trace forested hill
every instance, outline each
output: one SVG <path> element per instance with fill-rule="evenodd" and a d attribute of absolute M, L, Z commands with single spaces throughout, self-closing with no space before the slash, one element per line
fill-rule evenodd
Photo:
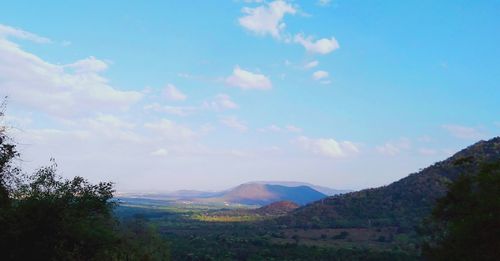
<path fill-rule="evenodd" d="M 326 198 L 300 208 L 278 220 L 281 224 L 293 227 L 359 227 L 382 226 L 397 226 L 403 229 L 411 229 L 430 213 L 436 200 L 445 195 L 449 182 L 456 180 L 461 173 L 477 173 L 480 164 L 500 160 L 500 137 L 485 141 L 481 141 L 459 152 L 447 159 L 408 176 L 387 186 L 359 191 Z"/>

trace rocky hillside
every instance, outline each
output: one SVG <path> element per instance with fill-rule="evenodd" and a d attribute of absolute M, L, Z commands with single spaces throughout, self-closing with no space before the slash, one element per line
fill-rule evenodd
<path fill-rule="evenodd" d="M 326 198 L 300 208 L 279 220 L 281 224 L 293 227 L 361 227 L 384 226 L 396 226 L 402 229 L 411 229 L 430 213 L 436 200 L 446 194 L 448 184 L 462 174 L 472 174 L 476 173 L 481 163 L 496 161 L 500 160 L 500 137 L 486 141 L 481 141 L 459 152 L 447 159 L 408 176 L 387 186 L 359 191 Z"/>

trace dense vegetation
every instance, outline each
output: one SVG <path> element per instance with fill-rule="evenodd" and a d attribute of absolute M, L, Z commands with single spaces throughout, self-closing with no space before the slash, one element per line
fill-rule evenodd
<path fill-rule="evenodd" d="M 290 227 L 326 228 L 343 227 L 383 227 L 392 226 L 404 231 L 414 230 L 421 220 L 430 214 L 437 200 L 445 195 L 448 188 L 448 184 L 454 181 L 462 174 L 477 174 L 480 165 L 495 161 L 500 159 L 500 138 L 496 138 L 489 141 L 483 141 L 463 150 L 447 160 L 437 163 L 419 172 L 408 176 L 387 186 L 330 197 L 316 202 L 299 209 L 292 214 L 281 219 L 281 223 Z M 470 159 L 469 166 L 455 163 L 465 159 Z"/>
<path fill-rule="evenodd" d="M 80 177 L 65 179 L 58 176 L 55 162 L 28 175 L 16 166 L 17 153 L 15 143 L 7 137 L 5 127 L 0 126 L 0 232 L 1 260 L 167 260 L 171 257 L 176 260 L 418 260 L 424 258 L 432 260 L 496 260 L 500 246 L 500 138 L 475 144 L 446 160 L 384 187 L 365 190 L 327 198 L 302 207 L 292 202 L 279 202 L 256 209 L 214 209 L 204 205 L 179 208 L 171 205 L 162 206 L 162 201 L 129 200 L 123 204 L 113 198 L 113 184 L 108 182 L 92 184 Z M 424 256 L 420 255 L 422 241 Z"/>
<path fill-rule="evenodd" d="M 0 243 L 2 247 L 1 260 L 164 260 L 169 259 L 166 244 L 150 226 L 131 221 L 127 224 L 121 224 L 114 216 L 112 212 L 114 205 L 110 200 L 113 196 L 112 183 L 104 182 L 94 185 L 79 176 L 69 180 L 60 178 L 56 172 L 56 164 L 41 168 L 32 175 L 25 174 L 20 169 L 15 167 L 15 160 L 19 155 L 14 144 L 5 134 L 6 130 L 3 125 L 0 130 Z"/>
<path fill-rule="evenodd" d="M 265 222 L 255 221 L 234 222 L 230 220 L 219 219 L 209 222 L 196 218 L 200 215 L 206 215 L 211 212 L 200 209 L 192 209 L 188 212 L 183 209 L 176 210 L 171 207 L 163 208 L 147 208 L 135 206 L 121 207 L 117 209 L 121 216 L 140 216 L 145 220 L 158 226 L 161 232 L 170 243 L 171 253 L 175 260 L 312 260 L 418 260 L 416 253 L 396 249 L 394 242 L 375 242 L 379 245 L 371 247 L 370 242 L 358 240 L 355 231 L 291 231 L 280 229 L 270 219 Z M 380 239 L 379 235 L 374 235 L 373 242 Z M 386 231 L 380 231 L 380 235 L 386 235 Z"/>
<path fill-rule="evenodd" d="M 432 218 L 426 226 L 429 238 L 424 248 L 424 254 L 432 260 L 498 260 L 500 249 L 500 160 L 493 163 L 483 165 L 478 175 L 462 175 L 451 186 L 446 196 L 439 200 L 432 214 Z M 469 162 L 462 164 L 467 166 Z"/>

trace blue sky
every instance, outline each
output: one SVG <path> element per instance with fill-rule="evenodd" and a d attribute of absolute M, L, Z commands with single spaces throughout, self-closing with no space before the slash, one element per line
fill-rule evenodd
<path fill-rule="evenodd" d="M 20 145 L 25 167 L 29 169 L 46 164 L 51 157 L 55 157 L 64 176 L 82 175 L 93 181 L 113 180 L 121 191 L 155 191 L 185 189 L 223 189 L 244 182 L 258 180 L 281 180 L 304 181 L 332 187 L 358 189 L 386 184 L 450 155 L 456 151 L 479 140 L 497 136 L 500 131 L 500 89 L 499 85 L 500 5 L 497 1 L 232 1 L 72 1 L 70 5 L 64 1 L 8 1 L 0 8 L 0 96 L 10 96 L 7 121 Z"/>

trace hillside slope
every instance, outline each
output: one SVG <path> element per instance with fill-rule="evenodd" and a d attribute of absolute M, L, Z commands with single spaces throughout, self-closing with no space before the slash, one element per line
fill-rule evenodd
<path fill-rule="evenodd" d="M 326 197 L 326 195 L 315 190 L 307 186 L 302 186 L 292 187 L 277 185 L 260 184 L 252 183 L 246 183 L 248 184 L 243 184 L 221 194 L 220 196 L 204 199 L 203 200 L 208 202 L 224 202 L 251 205 L 267 205 L 274 202 L 283 201 L 291 201 L 301 205 L 303 205 Z"/>
<path fill-rule="evenodd" d="M 299 205 L 291 201 L 278 201 L 254 210 L 253 211 L 258 214 L 262 215 L 277 216 L 286 214 L 300 207 Z"/>
<path fill-rule="evenodd" d="M 309 183 L 304 182 L 288 181 L 255 181 L 251 182 L 248 183 L 252 183 L 260 184 L 275 185 L 280 185 L 289 187 L 306 186 L 310 187 L 311 188 L 328 196 L 332 196 L 345 193 L 351 192 L 354 190 L 340 189 L 336 189 L 323 186 L 320 186 Z"/>
<path fill-rule="evenodd" d="M 359 191 L 326 198 L 303 207 L 278 220 L 281 224 L 293 227 L 360 227 L 383 226 L 396 226 L 402 229 L 411 229 L 430 213 L 436 200 L 445 195 L 449 182 L 455 180 L 461 173 L 475 173 L 480 163 L 500 160 L 500 137 L 486 141 L 481 141 L 459 152 L 447 159 L 408 176 L 387 186 Z"/>

